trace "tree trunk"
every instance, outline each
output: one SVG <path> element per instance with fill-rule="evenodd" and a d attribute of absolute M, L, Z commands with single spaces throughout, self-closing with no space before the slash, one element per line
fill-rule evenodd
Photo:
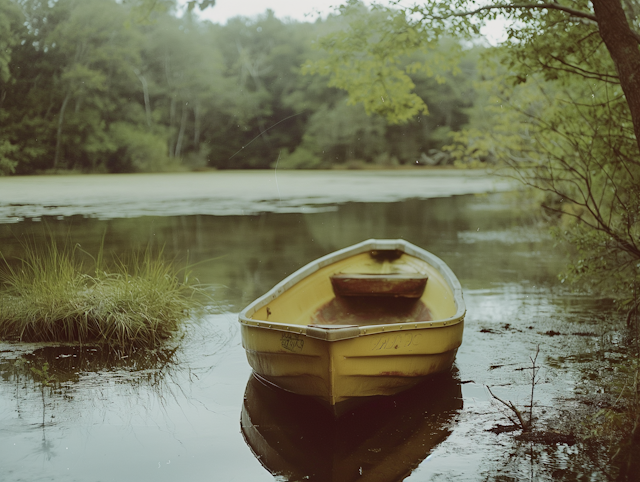
<path fill-rule="evenodd" d="M 194 110 L 194 147 L 197 151 L 199 149 L 200 129 L 200 120 L 201 116 L 200 101 L 196 99 Z"/>
<path fill-rule="evenodd" d="M 57 168 L 60 156 L 61 145 L 62 127 L 63 129 L 64 116 L 66 108 L 71 96 L 70 93 L 67 93 L 60 110 L 59 117 L 57 132 L 56 148 L 54 157 L 53 168 L 55 169 Z"/>
<path fill-rule="evenodd" d="M 182 113 L 180 127 L 178 137 L 176 143 L 174 158 L 179 158 L 181 154 L 182 145 L 186 126 L 187 114 L 188 110 L 186 102 L 182 107 Z"/>
<path fill-rule="evenodd" d="M 176 98 L 174 93 L 171 100 L 170 108 L 169 133 L 170 131 L 169 138 L 169 157 L 173 157 L 174 153 L 174 131 Z"/>
<path fill-rule="evenodd" d="M 146 117 L 147 126 L 151 128 L 151 115 L 149 95 L 148 89 L 148 85 L 145 77 L 140 73 L 138 69 L 133 69 L 134 73 L 138 78 L 142 85 L 144 101 Z"/>
<path fill-rule="evenodd" d="M 594 11 L 597 21 L 600 35 L 615 65 L 625 97 L 631 113 L 637 143 L 640 150 L 640 48 L 636 37 L 628 22 L 620 0 L 592 0 Z"/>

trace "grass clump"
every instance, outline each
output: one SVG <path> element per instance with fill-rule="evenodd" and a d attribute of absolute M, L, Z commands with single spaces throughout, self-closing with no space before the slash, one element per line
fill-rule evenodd
<path fill-rule="evenodd" d="M 124 349 L 152 347 L 171 336 L 200 304 L 195 295 L 200 289 L 190 281 L 187 272 L 179 269 L 163 259 L 161 250 L 155 253 L 149 248 L 124 260 L 116 259 L 109 266 L 104 262 L 102 247 L 95 258 L 89 256 L 77 246 L 70 248 L 68 243 L 60 248 L 52 238 L 45 248 L 38 248 L 34 243 L 26 244 L 24 256 L 11 265 L 3 256 L 4 268 L 0 273 L 0 339 L 22 341 L 71 341 L 102 344 Z M 93 261 L 93 271 L 87 271 L 85 261 L 88 257 Z"/>

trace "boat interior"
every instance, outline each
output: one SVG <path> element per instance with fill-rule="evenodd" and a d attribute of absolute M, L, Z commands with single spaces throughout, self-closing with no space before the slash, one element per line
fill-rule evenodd
<path fill-rule="evenodd" d="M 407 323 L 419 321 L 431 321 L 432 317 L 429 309 L 421 300 L 413 298 L 398 298 L 370 295 L 372 296 L 337 296 L 317 310 L 313 318 L 313 325 L 370 325 Z"/>
<path fill-rule="evenodd" d="M 432 319 L 430 311 L 420 299 L 424 292 L 429 276 L 419 272 L 402 272 L 394 269 L 393 262 L 401 258 L 403 251 L 393 250 L 371 251 L 370 256 L 379 265 L 380 273 L 358 273 L 342 272 L 331 275 L 330 279 L 335 297 L 323 305 L 314 313 L 313 324 L 318 325 L 368 325 L 402 323 L 421 321 L 428 321 Z"/>
<path fill-rule="evenodd" d="M 450 288 L 439 271 L 425 261 L 398 250 L 371 250 L 323 267 L 301 279 L 274 299 L 253 313 L 252 317 L 259 320 L 320 326 L 355 325 L 380 325 L 430 321 L 447 318 L 455 313 L 455 302 Z"/>

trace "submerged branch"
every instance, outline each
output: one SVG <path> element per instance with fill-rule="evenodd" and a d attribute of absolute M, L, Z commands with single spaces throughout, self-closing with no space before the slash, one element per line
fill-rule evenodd
<path fill-rule="evenodd" d="M 525 432 L 530 431 L 531 425 L 525 421 L 523 416 L 519 409 L 514 405 L 511 401 L 507 402 L 501 399 L 494 394 L 491 390 L 489 386 L 485 386 L 493 398 L 501 403 L 511 410 L 516 416 L 521 429 Z"/>

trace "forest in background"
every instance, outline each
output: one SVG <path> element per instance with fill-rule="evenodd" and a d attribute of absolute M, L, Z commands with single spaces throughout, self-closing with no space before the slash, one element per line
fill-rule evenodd
<path fill-rule="evenodd" d="M 235 17 L 224 26 L 201 20 L 188 11 L 180 19 L 168 12 L 153 11 L 144 22 L 136 19 L 128 5 L 109 0 L 11 0 L 0 3 L 0 174 L 27 174 L 63 171 L 94 172 L 147 172 L 188 169 L 293 168 L 323 168 L 439 164 L 451 162 L 451 157 L 439 149 L 451 141 L 449 133 L 467 127 L 474 96 L 473 82 L 482 47 L 464 48 L 455 40 L 444 42 L 435 54 L 446 55 L 449 50 L 463 53 L 459 71 L 437 77 L 421 71 L 412 74 L 416 94 L 428 102 L 430 110 L 402 125 L 393 125 L 380 116 L 368 116 L 362 105 L 349 104 L 346 92 L 328 86 L 328 75 L 303 75 L 301 65 L 322 55 L 313 45 L 321 37 L 349 26 L 339 15 L 311 23 L 278 20 L 270 10 L 258 18 Z M 429 63 L 429 53 L 419 53 L 405 61 Z"/>

